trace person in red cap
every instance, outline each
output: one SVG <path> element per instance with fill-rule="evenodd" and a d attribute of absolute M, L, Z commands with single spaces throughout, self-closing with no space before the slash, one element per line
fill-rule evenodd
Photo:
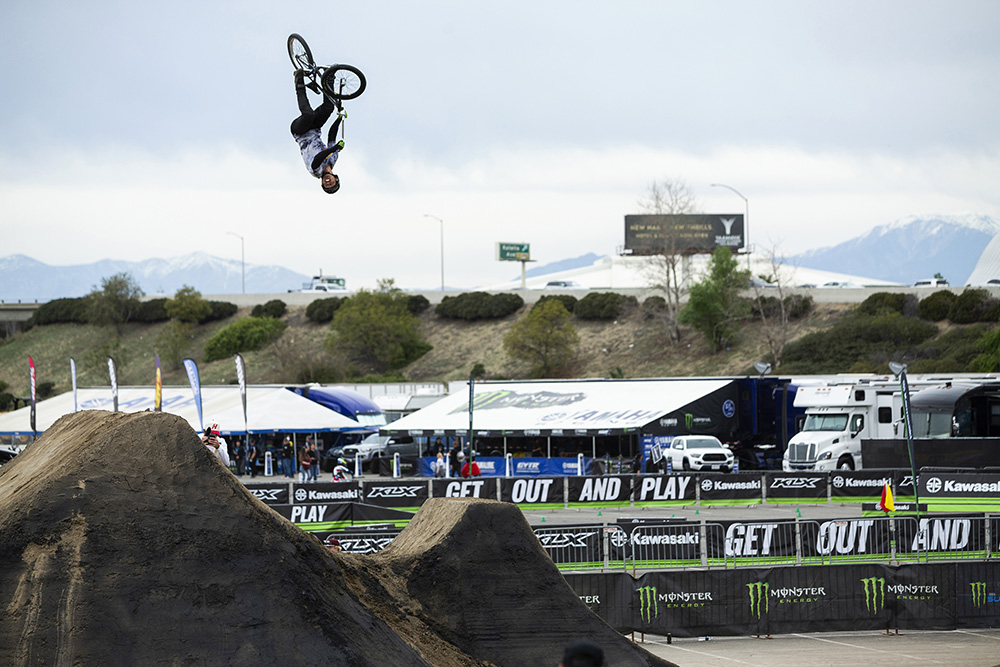
<path fill-rule="evenodd" d="M 342 551 L 342 546 L 338 539 L 331 537 L 326 540 L 326 545 L 330 551 L 338 552 Z"/>

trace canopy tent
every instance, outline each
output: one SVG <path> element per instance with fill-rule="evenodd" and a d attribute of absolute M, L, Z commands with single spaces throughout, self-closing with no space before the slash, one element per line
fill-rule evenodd
<path fill-rule="evenodd" d="M 685 427 L 684 408 L 710 395 L 736 394 L 735 382 L 730 379 L 672 379 L 668 380 L 602 380 L 487 382 L 476 383 L 472 417 L 475 434 L 480 437 L 515 436 L 587 436 L 669 432 L 669 425 L 659 423 L 662 418 L 681 419 L 680 430 Z M 466 436 L 469 431 L 469 393 L 467 383 L 465 389 L 453 393 L 418 411 L 381 428 L 380 432 L 387 435 L 436 436 Z M 727 412 L 726 418 L 734 417 L 734 403 L 719 400 L 719 409 Z"/>
<path fill-rule="evenodd" d="M 247 387 L 247 430 L 251 433 L 310 433 L 361 430 L 361 424 L 281 387 Z M 205 422 L 217 423 L 223 435 L 245 433 L 240 387 L 232 386 L 205 386 L 201 388 L 203 414 Z M 202 430 L 194 397 L 190 386 L 164 386 L 162 390 L 162 410 L 185 418 L 197 432 Z M 39 402 L 36 406 L 36 428 L 40 434 L 61 417 L 74 411 L 73 392 L 68 392 Z M 118 387 L 118 409 L 122 412 L 139 412 L 153 409 L 154 391 L 152 386 L 139 387 Z M 90 387 L 77 390 L 78 410 L 113 410 L 113 401 L 110 387 Z M 31 436 L 29 406 L 0 416 L 0 435 Z"/>

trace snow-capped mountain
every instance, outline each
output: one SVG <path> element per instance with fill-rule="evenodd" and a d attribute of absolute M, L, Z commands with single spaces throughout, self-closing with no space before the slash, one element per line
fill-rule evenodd
<path fill-rule="evenodd" d="M 798 266 L 846 273 L 904 284 L 911 284 L 917 280 L 932 277 L 937 273 L 942 274 L 952 285 L 960 286 L 965 284 L 988 242 L 1000 232 L 1000 222 L 988 216 L 971 214 L 962 216 L 911 216 L 886 225 L 877 226 L 868 233 L 835 246 L 808 251 L 785 259 Z"/>
<path fill-rule="evenodd" d="M 41 302 L 59 298 L 84 296 L 100 286 L 102 279 L 124 272 L 129 273 L 147 295 L 171 296 L 186 285 L 193 287 L 203 294 L 238 294 L 244 291 L 242 267 L 239 261 L 217 258 L 201 251 L 187 255 L 166 259 L 151 259 L 140 261 L 105 260 L 87 265 L 53 266 L 42 263 L 23 255 L 0 256 L 0 300 L 8 301 Z M 299 288 L 311 277 L 277 266 L 249 265 L 245 265 L 245 292 L 250 293 L 277 293 Z"/>

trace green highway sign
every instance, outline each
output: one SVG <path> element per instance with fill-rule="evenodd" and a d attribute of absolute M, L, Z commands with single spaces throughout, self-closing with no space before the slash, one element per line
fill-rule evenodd
<path fill-rule="evenodd" d="M 504 261 L 530 261 L 530 244 L 526 243 L 510 243 L 498 242 L 496 245 L 497 260 Z"/>

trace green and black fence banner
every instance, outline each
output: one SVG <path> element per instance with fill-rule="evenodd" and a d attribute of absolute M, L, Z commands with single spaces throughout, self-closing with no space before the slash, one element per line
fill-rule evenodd
<path fill-rule="evenodd" d="M 758 472 L 718 475 L 701 474 L 699 481 L 701 505 L 745 505 L 762 504 L 763 500 L 762 485 L 762 475 Z"/>
<path fill-rule="evenodd" d="M 827 473 L 791 472 L 765 472 L 766 503 L 799 503 L 803 502 L 818 503 L 827 503 Z"/>
<path fill-rule="evenodd" d="M 269 505 L 281 505 L 290 503 L 289 492 L 289 488 L 287 483 L 274 483 L 272 484 L 256 484 L 247 486 L 248 491 L 265 503 Z"/>
<path fill-rule="evenodd" d="M 710 563 L 730 559 L 756 559 L 765 564 L 795 562 L 795 521 L 775 521 L 747 522 L 725 521 L 706 524 L 706 538 L 707 556 Z"/>
<path fill-rule="evenodd" d="M 426 480 L 412 480 L 398 479 L 393 481 L 381 481 L 365 482 L 362 488 L 363 494 L 363 502 L 383 507 L 400 508 L 415 511 L 428 499 L 428 486 Z"/>
<path fill-rule="evenodd" d="M 985 510 L 994 511 L 1000 508 L 1000 473 L 979 473 L 975 474 L 963 473 L 925 472 L 919 474 L 920 499 L 934 509 L 941 511 L 968 511 Z"/>
<path fill-rule="evenodd" d="M 297 504 L 308 503 L 355 502 L 360 502 L 362 498 L 361 487 L 357 481 L 333 483 L 329 482 L 292 485 L 292 501 Z"/>
<path fill-rule="evenodd" d="M 995 627 L 1000 624 L 1000 562 L 977 562 L 897 566 L 869 564 L 650 572 L 637 579 L 625 572 L 617 575 L 630 585 L 615 584 L 610 574 L 567 576 L 567 580 L 583 599 L 592 599 L 591 608 L 621 632 L 638 631 L 679 636 L 768 634 L 810 632 L 900 629 L 950 630 L 959 627 Z"/>
<path fill-rule="evenodd" d="M 432 497 L 465 497 L 480 498 L 497 500 L 497 486 L 495 478 L 484 478 L 480 477 L 469 479 L 436 479 L 432 481 L 431 491 Z"/>
<path fill-rule="evenodd" d="M 830 485 L 830 494 L 832 502 L 846 502 L 879 501 L 886 483 L 892 485 L 895 471 L 887 470 L 874 470 L 842 471 L 838 470 L 831 474 Z"/>
<path fill-rule="evenodd" d="M 609 566 L 618 568 L 627 562 L 629 567 L 644 568 L 697 566 L 702 564 L 701 557 L 701 533 L 700 524 L 696 522 L 661 520 L 649 520 L 637 524 L 620 522 L 609 536 Z"/>
<path fill-rule="evenodd" d="M 631 501 L 632 489 L 632 476 L 605 476 L 601 477 L 568 477 L 568 507 L 609 507 L 629 505 Z"/>
<path fill-rule="evenodd" d="M 589 566 L 593 562 L 604 562 L 603 545 L 603 539 L 604 527 L 600 525 L 590 525 L 537 527 L 532 530 L 543 547 L 556 565 L 560 567 L 570 567 L 584 565 Z"/>
<path fill-rule="evenodd" d="M 802 554 L 802 562 L 829 562 L 838 559 L 854 561 L 864 560 L 885 561 L 891 558 L 892 531 L 889 521 L 870 519 L 842 519 L 822 521 L 804 521 L 799 523 Z"/>
<path fill-rule="evenodd" d="M 350 524 L 352 517 L 352 503 L 331 503 L 329 504 L 311 504 L 277 505 L 271 506 L 274 510 L 303 530 L 308 532 L 336 530 Z"/>
<path fill-rule="evenodd" d="M 915 558 L 922 554 L 927 554 L 931 557 L 977 558 L 986 556 L 986 521 L 983 517 L 969 516 L 937 516 L 930 517 L 922 515 L 919 521 L 913 517 L 896 517 L 896 536 L 897 553 L 900 558 Z"/>
<path fill-rule="evenodd" d="M 535 509 L 560 508 L 565 506 L 564 477 L 552 478 L 501 478 L 500 483 L 500 500 L 521 505 L 529 506 Z"/>
<path fill-rule="evenodd" d="M 635 507 L 693 505 L 697 502 L 696 474 L 683 473 L 681 474 L 651 475 L 643 475 L 636 478 L 633 493 L 633 499 Z"/>
<path fill-rule="evenodd" d="M 893 487 L 895 499 L 897 503 L 901 500 L 914 502 L 914 491 L 913 476 L 909 471 L 901 470 L 894 471 L 894 487 Z"/>
<path fill-rule="evenodd" d="M 325 544 L 328 538 L 333 537 L 337 539 L 343 552 L 366 555 L 377 553 L 386 548 L 401 531 L 397 530 L 381 531 L 316 532 L 312 533 Z"/>

